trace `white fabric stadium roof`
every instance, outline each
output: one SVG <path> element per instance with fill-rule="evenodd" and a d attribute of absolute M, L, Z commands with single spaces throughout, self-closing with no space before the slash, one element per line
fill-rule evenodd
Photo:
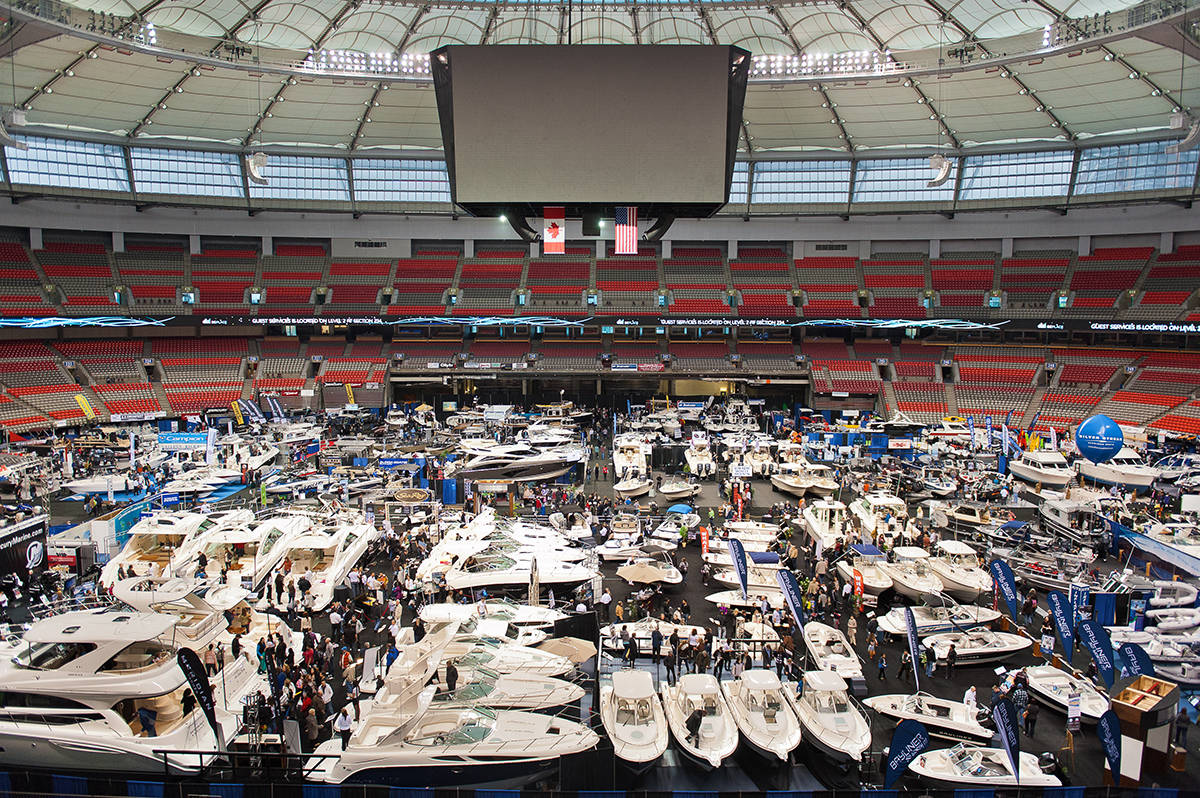
<path fill-rule="evenodd" d="M 423 75 L 400 64 L 399 54 L 425 54 L 444 44 L 613 43 L 680 44 L 717 42 L 795 61 L 763 61 L 747 93 L 742 149 L 756 155 L 951 149 L 1078 141 L 1100 136 L 1143 136 L 1164 133 L 1171 115 L 1194 95 L 1198 80 L 1188 8 L 1182 2 L 1110 0 L 855 0 L 843 2 L 574 2 L 364 2 L 360 0 L 73 0 L 50 19 L 47 4 L 14 2 L 18 24 L 10 34 L 11 65 L 0 62 L 0 106 L 27 106 L 29 132 L 39 128 L 145 142 L 184 140 L 195 146 L 294 146 L 334 150 L 440 150 L 441 143 L 432 85 Z M 393 65 L 388 69 L 337 67 L 337 59 L 350 57 Z M 310 57 L 336 66 L 316 69 Z"/>

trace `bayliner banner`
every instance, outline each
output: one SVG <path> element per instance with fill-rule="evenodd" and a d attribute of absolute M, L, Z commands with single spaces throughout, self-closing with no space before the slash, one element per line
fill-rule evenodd
<path fill-rule="evenodd" d="M 885 775 L 884 790 L 890 789 L 908 767 L 927 747 L 930 741 L 929 733 L 922 723 L 913 719 L 907 719 L 900 722 L 895 729 L 891 740 Z"/>
<path fill-rule="evenodd" d="M 1009 698 L 1000 698 L 992 703 L 992 717 L 1004 748 L 1008 755 L 1015 780 L 1019 784 L 1019 774 L 1020 748 L 1016 707 Z"/>
<path fill-rule="evenodd" d="M 990 564 L 989 569 L 995 584 L 1006 604 L 1013 619 L 1017 620 L 1018 598 L 1016 590 L 1014 573 L 1007 563 L 1000 560 L 993 560 Z"/>
<path fill-rule="evenodd" d="M 1118 650 L 1125 663 L 1125 668 L 1128 674 L 1133 676 L 1142 675 L 1155 676 L 1155 670 L 1152 660 L 1141 645 L 1131 642 L 1126 642 L 1120 646 Z"/>
<path fill-rule="evenodd" d="M 1069 663 L 1072 659 L 1075 636 L 1073 620 L 1074 613 L 1067 596 L 1060 591 L 1052 591 L 1048 593 L 1047 599 L 1057 634 Z"/>
<path fill-rule="evenodd" d="M 1097 727 L 1097 735 L 1101 742 L 1112 776 L 1113 784 L 1120 785 L 1121 737 L 1119 716 L 1110 708 L 1100 717 Z"/>
<path fill-rule="evenodd" d="M 1113 650 L 1110 638 L 1107 632 L 1099 623 L 1092 619 L 1081 620 L 1078 626 L 1080 639 L 1088 649 L 1099 672 L 1105 682 L 1106 686 L 1111 688 L 1114 683 L 1115 673 L 1112 655 Z"/>
<path fill-rule="evenodd" d="M 748 599 L 748 565 L 746 559 L 744 547 L 740 540 L 733 538 L 728 538 L 727 543 L 728 551 L 734 567 L 741 589 L 741 595 L 743 599 Z"/>
<path fill-rule="evenodd" d="M 786 601 L 791 611 L 798 628 L 803 629 L 804 624 L 802 612 L 803 602 L 802 594 L 795 576 L 791 571 L 782 569 L 777 572 L 777 580 Z"/>
<path fill-rule="evenodd" d="M 912 671 L 916 687 L 918 692 L 920 691 L 919 676 L 921 669 L 919 665 L 917 628 L 914 615 L 910 607 L 906 606 L 904 608 L 909 650 L 912 663 Z"/>

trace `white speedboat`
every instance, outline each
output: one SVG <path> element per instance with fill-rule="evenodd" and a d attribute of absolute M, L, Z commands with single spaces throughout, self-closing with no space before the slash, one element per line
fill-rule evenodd
<path fill-rule="evenodd" d="M 683 583 L 683 576 L 679 569 L 668 561 L 659 557 L 645 556 L 638 556 L 631 559 L 616 570 L 617 577 L 623 579 L 631 585 L 642 584 L 654 584 L 659 583 L 671 585 L 677 585 Z"/>
<path fill-rule="evenodd" d="M 801 513 L 808 534 L 821 551 L 831 549 L 840 541 L 845 542 L 849 539 L 847 508 L 842 502 L 829 499 L 821 499 L 808 504 Z"/>
<path fill-rule="evenodd" d="M 484 640 L 495 643 L 507 643 L 525 646 L 535 646 L 545 641 L 550 636 L 546 630 L 532 626 L 518 626 L 500 618 L 486 619 L 473 616 L 455 622 L 457 631 L 452 639 L 457 642 Z"/>
<path fill-rule="evenodd" d="M 1043 772 L 1039 766 L 1038 757 L 1031 753 L 1021 752 L 1019 756 L 1019 778 L 1014 776 L 1008 754 L 1001 748 L 988 748 L 965 744 L 960 744 L 952 748 L 926 751 L 909 765 L 909 771 L 930 784 L 951 789 L 986 789 L 998 787 L 1017 788 L 1059 787 L 1061 783 L 1057 777 Z"/>
<path fill-rule="evenodd" d="M 134 490 L 136 486 L 135 482 L 124 473 L 108 473 L 72 480 L 62 483 L 61 487 L 76 495 L 107 494 L 110 490 L 115 493 L 122 493 Z"/>
<path fill-rule="evenodd" d="M 337 737 L 318 746 L 306 770 L 309 780 L 330 783 L 370 783 L 412 788 L 447 787 L 518 787 L 544 777 L 557 768 L 561 757 L 587 750 L 598 744 L 598 735 L 582 724 L 546 714 L 512 710 L 493 711 L 485 708 L 430 710 L 433 688 L 429 687 L 415 709 L 366 712 L 344 751 Z"/>
<path fill-rule="evenodd" d="M 1170 607 L 1149 610 L 1145 613 L 1147 617 L 1162 634 L 1191 634 L 1200 629 L 1200 609 L 1192 607 Z"/>
<path fill-rule="evenodd" d="M 846 682 L 839 674 L 823 670 L 805 672 L 803 678 L 803 692 L 797 696 L 792 685 L 787 686 L 785 693 L 803 729 L 804 739 L 834 761 L 859 763 L 871 744 L 871 729 L 866 718 L 850 699 Z"/>
<path fill-rule="evenodd" d="M 429 603 L 422 606 L 418 616 L 427 624 L 464 621 L 469 618 L 496 619 L 504 620 L 516 626 L 528 626 L 549 630 L 553 628 L 554 623 L 567 617 L 566 613 L 554 609 L 502 599 L 489 599 L 471 604 L 445 603 Z"/>
<path fill-rule="evenodd" d="M 1079 697 L 1080 718 L 1082 723 L 1096 723 L 1110 706 L 1109 698 L 1097 690 L 1092 682 L 1050 665 L 1025 667 L 1024 671 L 1030 691 L 1036 699 L 1056 710 L 1066 714 L 1071 696 L 1076 693 Z"/>
<path fill-rule="evenodd" d="M 576 703 L 585 693 L 582 687 L 562 679 L 534 674 L 518 673 L 501 674 L 480 668 L 471 672 L 472 681 L 458 684 L 453 691 L 438 691 L 432 698 L 431 709 L 465 709 L 481 707 L 500 709 L 542 710 Z"/>
<path fill-rule="evenodd" d="M 350 514 L 341 518 L 336 517 L 313 525 L 310 529 L 294 539 L 284 554 L 283 560 L 290 562 L 290 570 L 284 578 L 286 582 L 299 583 L 300 579 L 305 578 L 310 586 L 312 610 L 320 611 L 332 604 L 334 589 L 341 583 L 366 552 L 368 545 L 379 536 L 379 531 L 360 515 Z M 277 603 L 281 597 L 286 604 L 286 597 L 274 596 Z M 303 592 L 297 589 L 298 597 Z"/>
<path fill-rule="evenodd" d="M 664 685 L 661 690 L 662 700 L 669 728 L 681 752 L 704 769 L 716 769 L 734 753 L 739 741 L 739 731 L 716 678 L 706 672 L 681 675 L 675 685 Z M 695 713 L 700 713 L 698 726 L 693 733 L 687 728 Z"/>
<path fill-rule="evenodd" d="M 505 642 L 478 638 L 470 641 L 450 641 L 445 648 L 445 659 L 438 665 L 440 672 L 444 673 L 446 662 L 453 661 L 461 676 L 467 676 L 477 670 L 500 674 L 519 673 L 556 677 L 568 673 L 574 669 L 574 664 L 567 658 L 541 649 Z"/>
<path fill-rule="evenodd" d="M 640 436 L 632 435 L 621 435 L 614 440 L 613 451 L 613 469 L 614 479 L 619 481 L 639 477 L 645 477 L 649 475 L 648 458 L 650 454 L 650 447 Z"/>
<path fill-rule="evenodd" d="M 924 596 L 941 593 L 944 586 L 939 577 L 928 565 L 929 553 L 922 548 L 911 546 L 901 546 L 895 548 L 892 553 L 895 558 L 894 562 L 881 563 L 881 568 L 892 578 L 894 591 L 913 600 L 921 600 Z"/>
<path fill-rule="evenodd" d="M 897 722 L 908 719 L 916 720 L 922 723 L 932 736 L 959 742 L 988 743 L 993 737 L 995 731 L 979 723 L 979 716 L 987 711 L 963 703 L 936 697 L 924 692 L 913 694 L 891 694 L 872 696 L 863 699 L 863 703 L 873 711 Z"/>
<path fill-rule="evenodd" d="M 634 621 L 607 625 L 601 628 L 600 632 L 604 647 L 613 650 L 623 649 L 625 640 L 631 637 L 637 640 L 640 652 L 648 656 L 651 652 L 653 632 L 657 629 L 660 633 L 664 642 L 675 632 L 682 640 L 693 634 L 699 634 L 703 628 L 702 624 L 673 623 L 669 621 L 646 617 Z"/>
<path fill-rule="evenodd" d="M 652 483 L 648 478 L 642 477 L 630 477 L 614 484 L 613 489 L 617 496 L 624 499 L 635 498 L 649 493 Z"/>
<path fill-rule="evenodd" d="M 992 579 L 989 573 L 982 568 L 976 551 L 966 543 L 956 540 L 939 540 L 936 546 L 937 555 L 928 561 L 928 566 L 942 583 L 944 593 L 960 601 L 973 602 L 979 595 L 992 589 Z"/>
<path fill-rule="evenodd" d="M 706 600 L 720 606 L 752 608 L 759 608 L 765 598 L 771 608 L 786 609 L 787 605 L 780 591 L 754 590 L 750 591 L 747 598 L 742 597 L 740 589 L 715 592 L 706 596 Z"/>
<path fill-rule="evenodd" d="M 1173 635 L 1161 633 L 1152 626 L 1139 632 L 1126 627 L 1106 627 L 1114 646 L 1119 646 L 1127 642 L 1136 643 L 1142 647 L 1153 662 L 1173 664 L 1184 663 L 1200 666 L 1200 637 L 1193 635 Z"/>
<path fill-rule="evenodd" d="M 177 663 L 177 650 L 194 642 L 175 630 L 181 619 L 172 614 L 147 613 L 115 608 L 62 613 L 33 623 L 22 635 L 0 647 L 0 766 L 23 769 L 30 768 L 136 774 L 197 774 L 220 755 L 221 745 L 197 705 L 185 716 L 181 702 L 188 683 Z M 247 658 L 229 660 L 213 679 L 217 724 L 225 738 L 231 738 L 240 726 L 242 697 L 267 688 Z M 164 758 L 160 751 L 193 752 Z M 224 630 L 221 625 L 211 627 L 215 634 Z"/>
<path fill-rule="evenodd" d="M 754 440 L 749 443 L 743 462 L 751 466 L 752 473 L 757 476 L 765 476 L 773 474 L 778 470 L 778 466 L 771 454 L 770 444 L 764 440 Z"/>
<path fill-rule="evenodd" d="M 920 537 L 915 527 L 908 518 L 907 507 L 904 501 L 893 494 L 880 491 L 873 491 L 851 502 L 848 510 L 858 518 L 859 525 L 864 534 L 875 540 L 881 539 L 890 546 L 895 546 L 900 540 L 910 542 Z"/>
<path fill-rule="evenodd" d="M 699 478 L 715 475 L 715 465 L 710 440 L 707 434 L 697 430 L 692 435 L 689 447 L 684 451 L 684 457 L 690 473 Z"/>
<path fill-rule="evenodd" d="M 833 477 L 833 471 L 828 465 L 813 463 L 809 463 L 806 467 L 806 475 L 809 481 L 808 492 L 819 497 L 827 497 L 833 495 L 840 487 L 838 483 Z"/>
<path fill-rule="evenodd" d="M 1159 469 L 1146 465 L 1140 454 L 1128 447 L 1123 447 L 1114 457 L 1104 463 L 1095 463 L 1085 458 L 1081 458 L 1076 461 L 1076 468 L 1080 477 L 1097 482 L 1135 489 L 1140 491 L 1148 489 L 1161 475 Z"/>
<path fill-rule="evenodd" d="M 654 689 L 653 678 L 648 671 L 628 669 L 613 673 L 610 680 L 602 682 L 600 688 L 600 719 L 613 745 L 615 755 L 638 773 L 648 769 L 665 753 L 669 740 L 667 719 L 662 705 Z"/>
<path fill-rule="evenodd" d="M 747 569 L 747 579 L 748 589 L 752 591 L 765 589 L 772 590 L 778 590 L 777 568 L 760 568 L 752 566 Z M 740 588 L 740 582 L 735 569 L 724 569 L 714 572 L 712 579 L 722 584 Z"/>
<path fill-rule="evenodd" d="M 542 449 L 526 444 L 508 444 L 492 447 L 485 452 L 469 456 L 463 461 L 449 461 L 445 468 L 447 476 L 482 481 L 505 482 L 550 481 L 562 476 L 587 461 L 587 450 L 577 445 L 560 446 L 552 449 Z"/>
<path fill-rule="evenodd" d="M 651 545 L 670 550 L 677 548 L 676 542 L 658 539 L 649 542 L 638 532 L 633 535 L 612 534 L 601 544 L 593 549 L 594 553 L 604 562 L 625 562 L 631 558 L 646 555 L 643 547 Z"/>
<path fill-rule="evenodd" d="M 835 673 L 854 687 L 854 693 L 865 694 L 866 686 L 861 661 L 845 635 L 840 629 L 815 621 L 811 621 L 804 625 L 802 633 L 804 644 L 817 670 Z"/>
<path fill-rule="evenodd" d="M 1012 475 L 1028 483 L 1056 490 L 1064 489 L 1074 478 L 1075 474 L 1065 457 L 1057 451 L 1047 450 L 1025 451 L 1021 452 L 1019 457 L 1009 460 L 1008 467 Z"/>
<path fill-rule="evenodd" d="M 803 497 L 807 494 L 812 483 L 807 475 L 794 472 L 782 472 L 771 475 L 770 479 L 774 488 L 782 492 L 799 497 Z"/>
<path fill-rule="evenodd" d="M 935 606 L 919 605 L 910 607 L 913 614 L 918 636 L 923 637 L 943 633 L 966 630 L 990 624 L 1000 618 L 1000 612 L 991 608 L 974 605 L 959 605 L 948 602 L 946 606 Z M 879 619 L 879 628 L 890 634 L 903 636 L 907 634 L 907 625 L 903 607 L 894 607 Z"/>
<path fill-rule="evenodd" d="M 739 731 L 751 748 L 766 758 L 787 761 L 791 753 L 801 742 L 801 728 L 798 719 L 788 703 L 782 684 L 772 671 L 752 669 L 743 672 L 739 678 L 720 683 L 723 693 Z"/>
<path fill-rule="evenodd" d="M 445 580 L 448 587 L 457 590 L 476 588 L 529 585 L 535 568 L 538 582 L 543 585 L 564 584 L 576 584 L 589 580 L 597 573 L 588 566 L 551 557 L 535 557 L 531 552 L 511 553 L 484 551 L 461 560 L 445 573 Z"/>
<path fill-rule="evenodd" d="M 861 577 L 864 593 L 877 596 L 893 587 L 892 577 L 882 567 L 887 558 L 877 546 L 866 544 L 853 544 L 847 554 L 837 561 L 835 567 L 839 576 L 843 581 L 853 584 L 856 570 Z"/>
<path fill-rule="evenodd" d="M 990 663 L 1002 661 L 1030 648 L 1033 641 L 1020 635 L 983 629 L 964 632 L 951 632 L 935 634 L 924 639 L 924 643 L 939 660 L 945 661 L 952 645 L 956 654 L 956 664 L 960 666 Z"/>
<path fill-rule="evenodd" d="M 678 479 L 673 479 L 663 482 L 657 489 L 658 494 L 670 501 L 679 501 L 690 498 L 698 494 L 702 491 L 702 486 L 698 484 Z"/>

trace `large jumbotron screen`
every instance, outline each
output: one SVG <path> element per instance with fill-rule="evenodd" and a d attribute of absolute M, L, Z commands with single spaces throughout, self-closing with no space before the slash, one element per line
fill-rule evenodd
<path fill-rule="evenodd" d="M 726 201 L 730 168 L 744 90 L 734 91 L 739 50 L 725 46 L 451 46 L 435 52 L 435 77 L 455 201 L 466 207 L 514 204 L 583 206 L 607 205 L 721 205 Z M 731 109 L 738 115 L 731 127 Z"/>

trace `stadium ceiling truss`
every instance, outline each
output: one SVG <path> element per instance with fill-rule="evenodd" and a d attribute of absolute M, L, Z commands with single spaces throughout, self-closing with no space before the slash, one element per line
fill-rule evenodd
<path fill-rule="evenodd" d="M 839 200 L 789 197 L 786 192 L 751 193 L 811 167 L 745 167 L 743 212 L 804 211 L 809 205 L 854 205 L 861 159 L 921 159 L 938 152 L 955 157 L 956 172 L 945 193 L 907 199 L 934 209 L 961 207 L 963 165 L 993 152 L 1073 151 L 1064 197 L 1073 198 L 1081 149 L 1179 137 L 1168 125 L 1200 88 L 1199 0 L 792 0 L 499 0 L 147 0 L 0 0 L 10 19 L 0 30 L 0 109 L 13 105 L 26 110 L 26 124 L 10 125 L 10 133 L 111 144 L 122 151 L 128 185 L 116 193 L 138 194 L 130 153 L 144 147 L 228 153 L 256 150 L 346 162 L 346 206 L 358 206 L 353 162 L 375 158 L 438 159 L 441 141 L 426 53 L 444 44 L 733 44 L 756 54 L 742 125 L 741 156 L 747 161 L 809 164 L 840 160 L 850 173 L 828 192 Z M 1190 200 L 1195 192 L 1195 168 L 1189 180 L 1179 176 L 1165 196 Z M 15 169 L 4 163 L 9 192 L 22 193 Z M 254 194 L 241 174 L 242 197 L 253 206 Z M 437 201 L 413 211 L 445 209 Z"/>

